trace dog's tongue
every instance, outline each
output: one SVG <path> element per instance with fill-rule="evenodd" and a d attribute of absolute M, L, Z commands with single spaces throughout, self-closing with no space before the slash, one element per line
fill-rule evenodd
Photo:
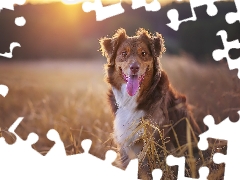
<path fill-rule="evenodd" d="M 128 79 L 127 87 L 127 91 L 130 96 L 134 96 L 135 95 L 137 91 L 139 86 L 139 82 L 138 77 L 137 75 L 130 75 Z"/>

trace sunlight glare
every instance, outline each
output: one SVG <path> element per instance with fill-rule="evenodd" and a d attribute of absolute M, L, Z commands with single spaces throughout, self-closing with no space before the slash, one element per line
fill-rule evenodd
<path fill-rule="evenodd" d="M 76 4 L 83 2 L 85 0 L 62 0 L 62 4 L 63 3 L 67 5 Z"/>

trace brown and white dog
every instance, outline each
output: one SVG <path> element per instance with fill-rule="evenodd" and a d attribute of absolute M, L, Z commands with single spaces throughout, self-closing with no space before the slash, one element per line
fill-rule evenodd
<path fill-rule="evenodd" d="M 167 75 L 161 68 L 160 63 L 160 58 L 165 51 L 164 41 L 162 35 L 158 33 L 154 35 L 141 28 L 137 31 L 135 36 L 129 37 L 126 33 L 125 29 L 122 28 L 117 30 L 115 34 L 110 38 L 105 37 L 100 39 L 101 52 L 107 59 L 107 64 L 105 64 L 106 80 L 111 86 L 108 96 L 112 111 L 115 117 L 114 124 L 114 139 L 119 149 L 123 166 L 126 167 L 129 161 L 134 158 L 137 158 L 143 147 L 142 141 L 134 142 L 139 139 L 139 137 L 143 131 L 140 130 L 133 135 L 134 130 L 137 128 L 142 118 L 146 118 L 149 119 L 160 127 L 169 124 L 177 124 L 175 131 L 180 145 L 186 144 L 186 121 L 177 122 L 183 118 L 187 118 L 190 122 L 194 130 L 200 132 L 199 128 L 192 117 L 191 113 L 188 109 L 185 96 L 180 94 L 175 91 L 169 82 Z M 169 132 L 166 136 L 169 136 L 171 143 L 175 146 L 177 146 L 176 138 L 173 133 Z"/>

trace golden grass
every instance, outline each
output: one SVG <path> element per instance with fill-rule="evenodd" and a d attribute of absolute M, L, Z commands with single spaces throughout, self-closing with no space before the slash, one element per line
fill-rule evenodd
<path fill-rule="evenodd" d="M 112 142 L 102 143 L 108 140 L 112 131 L 112 118 L 105 99 L 107 87 L 103 80 L 103 63 L 99 62 L 91 62 L 81 63 L 73 61 L 72 62 L 52 63 L 45 62 L 41 63 L 13 63 L 7 64 L 5 63 L 0 65 L 0 74 L 1 84 L 7 85 L 10 90 L 6 98 L 1 97 L 0 106 L 0 117 L 1 115 L 0 127 L 5 130 L 20 116 L 24 117 L 23 121 L 16 132 L 25 140 L 30 131 L 36 132 L 41 138 L 39 142 L 34 147 L 41 152 L 45 153 L 53 144 L 46 139 L 46 134 L 49 129 L 54 128 L 58 131 L 67 148 L 68 153 L 71 154 L 82 150 L 80 144 L 83 139 L 88 138 L 94 140 L 94 147 L 90 152 L 104 159 L 104 153 Z M 3 131 L 4 134 L 8 137 Z"/>
<path fill-rule="evenodd" d="M 30 132 L 36 132 L 40 137 L 39 142 L 34 145 L 35 149 L 45 155 L 50 148 L 54 144 L 46 138 L 47 131 L 52 128 L 56 129 L 65 145 L 68 154 L 75 154 L 84 151 L 81 147 L 81 141 L 89 137 L 93 142 L 90 153 L 104 160 L 106 151 L 110 149 L 116 150 L 116 146 L 112 140 L 112 123 L 113 119 L 106 101 L 106 96 L 107 86 L 103 80 L 104 73 L 103 70 L 104 59 L 96 61 L 66 61 L 54 62 L 50 61 L 30 62 L 0 62 L 0 84 L 4 84 L 8 86 L 10 90 L 8 95 L 4 98 L 0 96 L 0 135 L 4 136 L 9 143 L 14 143 L 14 137 L 6 131 L 10 126 L 18 117 L 22 116 L 25 118 L 16 131 L 24 140 Z M 218 123 L 219 122 L 229 116 L 236 121 L 238 117 L 235 112 L 240 109 L 240 102 L 235 100 L 240 97 L 240 86 L 236 71 L 229 72 L 227 66 L 220 62 L 218 66 L 210 65 L 199 65 L 195 63 L 188 57 L 183 57 L 164 56 L 162 60 L 162 67 L 166 70 L 173 85 L 179 91 L 187 95 L 188 101 L 191 105 L 194 114 L 199 123 L 201 124 L 203 117 L 208 114 L 212 114 Z M 184 147 L 179 147 L 175 152 L 185 154 L 186 150 L 190 154 L 187 163 L 190 168 L 185 171 L 191 176 L 196 176 L 195 171 L 199 166 L 208 164 L 212 170 L 210 175 L 211 179 L 218 179 L 222 174 L 223 165 L 217 166 L 211 164 L 212 156 L 221 144 L 214 140 L 209 145 L 213 147 L 211 152 L 203 153 L 204 159 L 204 163 L 201 157 L 195 162 L 191 160 L 192 155 L 191 148 L 194 144 L 188 144 Z M 140 156 L 150 155 L 152 158 L 153 166 L 158 162 L 164 171 L 168 171 L 170 176 L 171 169 L 167 166 L 157 156 L 153 156 L 157 147 L 151 139 L 151 135 L 155 131 L 162 133 L 161 127 L 155 127 L 145 122 L 144 126 L 150 126 L 152 129 L 151 133 L 146 131 L 144 135 L 146 139 L 148 138 L 146 149 Z M 163 156 L 166 157 L 169 153 L 163 150 Z M 191 134 L 191 127 L 186 133 Z M 204 130 L 206 130 L 205 126 L 201 125 Z M 163 142 L 168 141 L 163 138 Z M 197 163 L 197 167 L 192 165 Z"/>
<path fill-rule="evenodd" d="M 207 166 L 210 170 L 209 180 L 216 179 L 222 179 L 224 172 L 224 164 L 218 165 L 214 164 L 213 159 L 214 153 L 219 152 L 226 153 L 225 146 L 226 148 L 226 142 L 217 143 L 216 144 L 217 140 L 213 141 L 209 141 L 209 150 L 203 153 L 202 151 L 194 152 L 197 147 L 198 140 L 187 118 L 183 118 L 183 119 L 179 121 L 185 120 L 187 123 L 186 135 L 187 137 L 187 143 L 181 146 L 179 144 L 178 148 L 168 151 L 166 147 L 167 147 L 169 142 L 168 137 L 164 137 L 164 131 L 163 127 L 159 127 L 157 124 L 153 124 L 150 120 L 146 119 L 142 119 L 139 126 L 134 133 L 129 136 L 134 136 L 136 132 L 137 132 L 141 129 L 143 133 L 142 134 L 137 141 L 143 140 L 143 149 L 139 155 L 138 155 L 140 171 L 142 167 L 146 166 L 146 163 L 151 172 L 155 169 L 160 168 L 163 172 L 162 180 L 172 180 L 177 179 L 176 168 L 168 166 L 166 162 L 168 155 L 173 155 L 177 157 L 182 157 L 183 155 L 186 159 L 186 164 L 185 173 L 187 177 L 199 178 L 197 172 L 200 167 Z M 159 134 L 160 142 L 155 140 L 153 136 L 157 134 L 156 133 Z M 142 174 L 144 179 L 148 180 L 149 178 L 146 174 Z M 178 139 L 176 135 L 175 137 L 178 142 Z"/>

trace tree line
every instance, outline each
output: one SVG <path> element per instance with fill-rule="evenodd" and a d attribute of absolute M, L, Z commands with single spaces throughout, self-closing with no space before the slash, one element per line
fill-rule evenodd
<path fill-rule="evenodd" d="M 229 12 L 237 12 L 236 7 L 234 2 L 215 2 L 219 13 L 215 16 L 211 17 L 206 12 L 207 6 L 203 6 L 195 8 L 197 20 L 181 24 L 178 31 L 174 31 L 165 24 L 171 23 L 167 16 L 168 9 L 177 9 L 179 12 L 179 19 L 181 20 L 192 16 L 190 4 L 186 2 L 182 3 L 175 2 L 162 7 L 158 12 L 147 12 L 144 7 L 134 10 L 131 8 L 131 4 L 122 3 L 125 13 L 112 17 L 102 21 L 96 21 L 96 16 L 94 11 L 87 13 L 83 12 L 82 8 L 82 4 L 70 5 L 65 5 L 61 3 L 55 3 L 36 5 L 28 4 L 21 6 L 16 6 L 14 11 L 3 9 L 0 13 L 0 53 L 9 52 L 9 47 L 11 42 L 18 42 L 22 46 L 13 50 L 14 59 L 24 60 L 53 59 L 68 59 L 73 58 L 77 59 L 96 58 L 100 57 L 98 39 L 107 35 L 111 36 L 119 27 L 125 28 L 129 35 L 134 35 L 135 31 L 140 27 L 147 29 L 152 32 L 159 32 L 164 36 L 166 44 L 167 53 L 172 54 L 177 54 L 184 52 L 194 56 L 200 62 L 204 62 L 211 58 L 213 50 L 224 48 L 220 37 L 216 35 L 219 30 L 226 30 L 228 34 L 228 42 L 240 38 L 240 26 L 238 21 L 231 25 L 226 22 L 225 15 Z M 26 20 L 26 25 L 22 27 L 15 26 L 15 17 L 23 16 Z M 240 57 L 240 49 L 232 49 L 229 53 L 233 59 Z"/>

